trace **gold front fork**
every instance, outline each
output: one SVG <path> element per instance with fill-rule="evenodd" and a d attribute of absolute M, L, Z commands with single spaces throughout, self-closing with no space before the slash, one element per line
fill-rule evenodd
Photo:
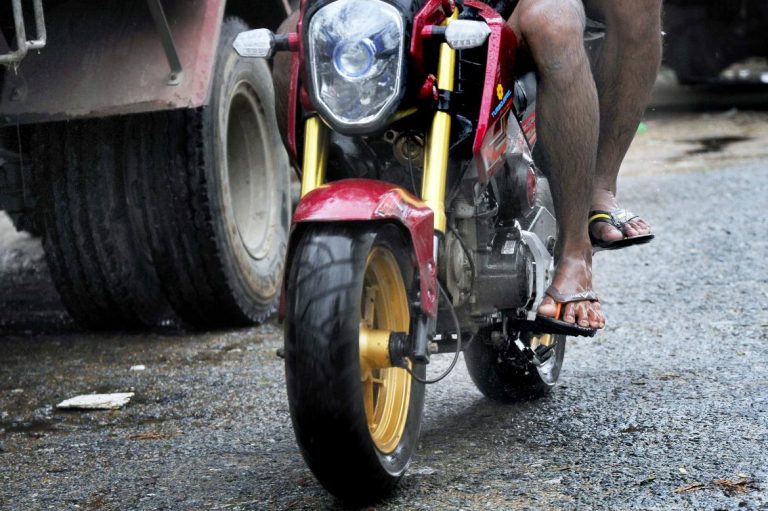
<path fill-rule="evenodd" d="M 452 118 L 448 112 L 438 111 L 434 116 L 431 128 L 427 138 L 421 196 L 422 200 L 433 210 L 435 222 L 434 229 L 444 234 L 446 230 L 445 198 L 446 192 Z M 328 128 L 317 115 L 306 120 L 301 197 L 324 183 L 326 171 L 328 138 Z M 456 61 L 456 51 L 444 42 L 440 47 L 437 80 L 437 87 L 442 90 L 453 92 L 455 87 Z"/>
<path fill-rule="evenodd" d="M 446 230 L 445 198 L 446 192 L 452 118 L 449 113 L 438 110 L 435 114 L 429 134 L 427 138 L 421 196 L 422 200 L 434 211 L 435 230 L 444 234 Z M 443 43 L 440 47 L 437 82 L 437 87 L 442 90 L 454 92 L 455 83 L 456 53 L 448 44 Z"/>
<path fill-rule="evenodd" d="M 316 114 L 315 116 L 308 118 L 305 124 L 305 137 L 302 175 L 301 198 L 324 183 L 325 179 L 327 160 L 328 128 Z"/>

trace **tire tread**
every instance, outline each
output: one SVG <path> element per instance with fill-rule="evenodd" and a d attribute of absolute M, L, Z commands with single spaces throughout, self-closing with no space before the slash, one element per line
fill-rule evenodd
<path fill-rule="evenodd" d="M 123 137 L 117 121 L 108 119 L 59 123 L 40 127 L 35 135 L 42 150 L 40 157 L 44 203 L 42 209 L 44 229 L 43 241 L 47 259 L 55 285 L 66 308 L 78 323 L 92 329 L 128 328 L 133 329 L 154 326 L 167 311 L 146 247 L 134 229 L 143 227 L 132 224 L 123 179 L 125 172 L 121 159 Z"/>
<path fill-rule="evenodd" d="M 246 326 L 264 321 L 277 308 L 277 295 L 268 303 L 254 303 L 252 297 L 244 296 L 230 281 L 228 256 L 223 249 L 215 215 L 221 215 L 215 208 L 211 193 L 215 193 L 215 183 L 209 182 L 209 175 L 216 164 L 213 143 L 213 107 L 172 111 L 152 114 L 144 140 L 150 158 L 143 179 L 147 201 L 146 218 L 154 258 L 165 294 L 177 314 L 193 325 L 200 327 Z M 214 84 L 221 83 L 223 59 L 222 52 L 231 51 L 225 43 L 248 27 L 237 18 L 226 18 L 223 26 L 214 80 Z"/>
<path fill-rule="evenodd" d="M 374 239 L 373 232 L 353 226 L 339 226 L 327 225 L 305 230 L 294 252 L 288 283 L 288 315 L 286 321 L 286 376 L 291 414 L 295 433 L 305 459 L 315 475 L 329 491 L 347 503 L 364 504 L 374 502 L 389 494 L 398 482 L 411 454 L 405 454 L 396 463 L 404 464 L 395 476 L 386 470 L 371 440 L 360 392 L 360 374 L 357 350 L 348 344 L 357 342 L 363 274 L 366 258 Z M 406 451 L 418 441 L 424 386 L 413 381 L 411 412 L 419 418 L 410 417 Z M 417 371 L 423 375 L 423 365 Z"/>

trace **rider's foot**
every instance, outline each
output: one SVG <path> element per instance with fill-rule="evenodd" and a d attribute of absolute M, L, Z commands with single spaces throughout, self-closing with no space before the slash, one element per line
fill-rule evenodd
<path fill-rule="evenodd" d="M 538 309 L 539 315 L 561 320 L 567 323 L 575 324 L 584 328 L 601 329 L 605 327 L 605 318 L 601 310 L 599 301 L 591 300 L 574 301 L 563 305 L 558 319 L 558 305 L 553 297 L 548 294 L 542 301 Z M 557 290 L 561 295 L 571 295 L 590 292 L 592 287 L 591 266 L 588 261 L 583 258 L 573 257 L 562 257 L 555 268 L 555 274 L 551 287 Z"/>
<path fill-rule="evenodd" d="M 609 222 L 592 222 L 589 227 L 591 236 L 594 238 L 603 242 L 609 242 L 651 234 L 651 226 L 643 219 L 639 217 L 635 217 L 628 220 L 625 224 L 622 232 Z M 621 209 L 613 193 L 607 190 L 597 189 L 593 194 L 591 211 L 615 211 Z"/>

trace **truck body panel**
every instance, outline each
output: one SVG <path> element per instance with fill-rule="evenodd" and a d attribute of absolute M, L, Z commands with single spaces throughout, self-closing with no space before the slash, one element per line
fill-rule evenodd
<path fill-rule="evenodd" d="M 201 106 L 206 102 L 225 2 L 221 0 L 167 0 L 162 4 L 184 70 L 177 85 L 169 85 L 171 70 L 158 33 L 145 2 L 75 0 L 54 4 L 46 13 L 49 46 L 38 52 L 30 52 L 17 68 L 6 73 L 0 97 L 0 119 L 5 123 L 21 124 L 87 117 L 93 117 Z"/>

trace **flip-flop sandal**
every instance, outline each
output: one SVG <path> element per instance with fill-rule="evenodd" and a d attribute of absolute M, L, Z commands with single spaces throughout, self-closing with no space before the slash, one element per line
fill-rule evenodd
<path fill-rule="evenodd" d="M 565 304 L 582 301 L 599 302 L 599 298 L 592 290 L 574 294 L 563 294 L 551 285 L 546 292 L 555 302 L 557 308 L 555 317 L 545 316 L 537 313 L 535 321 L 521 320 L 513 320 L 512 325 L 519 330 L 544 334 L 550 334 L 572 336 L 594 337 L 599 330 L 580 326 L 578 324 L 565 322 L 561 319 Z"/>
<path fill-rule="evenodd" d="M 607 223 L 623 233 L 627 223 L 638 216 L 627 210 L 622 209 L 612 210 L 613 211 L 595 210 L 590 212 L 589 225 L 589 236 L 593 246 L 593 252 L 597 252 L 603 250 L 615 250 L 625 248 L 634 245 L 638 245 L 648 243 L 656 236 L 652 234 L 639 235 L 618 240 L 608 241 L 595 237 L 592 233 L 592 226 L 597 223 Z"/>

